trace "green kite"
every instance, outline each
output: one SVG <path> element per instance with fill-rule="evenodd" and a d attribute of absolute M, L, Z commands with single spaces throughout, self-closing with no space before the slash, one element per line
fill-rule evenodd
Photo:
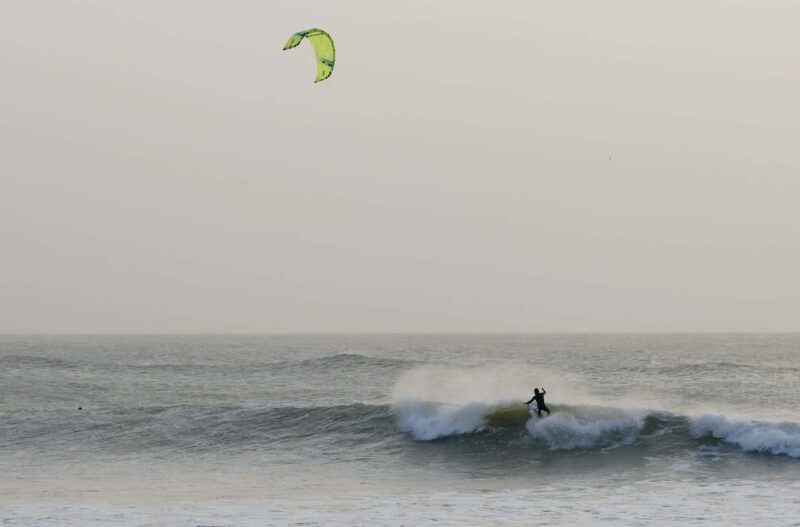
<path fill-rule="evenodd" d="M 305 31 L 298 32 L 292 35 L 286 43 L 283 49 L 286 50 L 296 47 L 302 42 L 303 38 L 307 38 L 310 42 L 315 52 L 317 63 L 317 74 L 315 83 L 327 79 L 332 73 L 335 61 L 335 49 L 333 41 L 329 34 L 323 30 L 317 28 L 313 28 Z"/>

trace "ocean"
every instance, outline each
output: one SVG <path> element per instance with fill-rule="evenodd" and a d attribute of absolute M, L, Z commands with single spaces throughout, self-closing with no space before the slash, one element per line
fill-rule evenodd
<path fill-rule="evenodd" d="M 800 334 L 629 334 L 535 335 L 284 335 L 148 336 L 0 336 L 0 526 L 325 526 L 438 525 L 800 525 Z M 552 415 L 538 420 L 522 404 L 536 387 L 544 387 Z"/>

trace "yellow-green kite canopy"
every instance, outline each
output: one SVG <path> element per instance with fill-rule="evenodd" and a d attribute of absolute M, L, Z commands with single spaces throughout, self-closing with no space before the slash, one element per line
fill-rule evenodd
<path fill-rule="evenodd" d="M 296 47 L 302 42 L 303 38 L 307 38 L 310 42 L 314 50 L 317 61 L 317 74 L 315 82 L 319 82 L 328 78 L 332 73 L 335 61 L 335 49 L 333 41 L 328 33 L 318 28 L 313 28 L 305 31 L 298 32 L 292 35 L 286 43 L 283 49 L 286 50 Z"/>

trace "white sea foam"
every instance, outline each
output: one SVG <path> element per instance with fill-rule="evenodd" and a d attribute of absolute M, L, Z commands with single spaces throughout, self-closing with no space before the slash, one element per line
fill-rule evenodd
<path fill-rule="evenodd" d="M 800 424 L 787 422 L 765 422 L 731 419 L 723 415 L 713 414 L 703 414 L 692 418 L 691 423 L 692 432 L 695 437 L 711 436 L 737 446 L 746 451 L 759 452 L 781 455 L 785 455 L 795 458 L 800 458 Z"/>
<path fill-rule="evenodd" d="M 395 411 L 400 429 L 411 434 L 418 440 L 430 440 L 447 436 L 475 432 L 483 429 L 486 425 L 485 417 L 489 411 L 489 407 L 486 403 L 474 402 L 459 406 L 453 405 L 443 405 L 421 401 L 407 400 L 395 404 Z"/>
<path fill-rule="evenodd" d="M 575 408 L 568 411 L 560 412 L 544 419 L 533 419 L 527 423 L 528 429 L 533 437 L 547 444 L 551 450 L 564 450 L 620 446 L 633 443 L 639 436 L 645 424 L 646 411 L 591 407 L 589 408 Z"/>

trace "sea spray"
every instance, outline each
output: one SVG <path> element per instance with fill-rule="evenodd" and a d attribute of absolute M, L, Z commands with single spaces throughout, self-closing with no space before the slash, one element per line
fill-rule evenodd
<path fill-rule="evenodd" d="M 490 404 L 502 401 L 518 401 L 528 397 L 533 388 L 533 379 L 541 379 L 539 383 L 548 381 L 548 374 L 540 371 L 535 372 L 513 365 L 499 365 L 483 367 L 467 367 L 436 365 L 413 367 L 401 375 L 392 390 L 392 398 L 394 402 L 415 400 L 463 405 L 469 402 L 480 402 Z"/>

